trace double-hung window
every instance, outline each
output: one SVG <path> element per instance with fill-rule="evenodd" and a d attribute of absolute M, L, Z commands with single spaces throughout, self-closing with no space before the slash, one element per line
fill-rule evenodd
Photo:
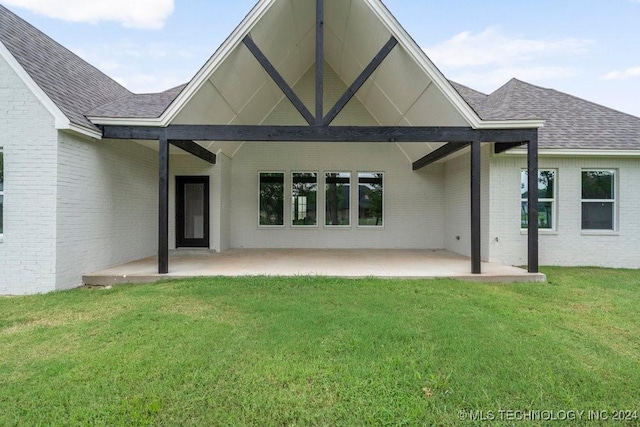
<path fill-rule="evenodd" d="M 546 170 L 547 169 L 538 171 L 538 199 L 539 203 L 538 224 L 539 229 L 554 230 L 556 227 L 556 220 L 555 216 L 556 208 L 556 170 L 552 169 Z M 524 170 L 521 173 L 521 228 L 525 230 L 528 226 L 528 171 Z"/>
<path fill-rule="evenodd" d="M 616 202 L 615 185 L 615 170 L 582 170 L 582 230 L 615 230 L 615 206 Z"/>
<path fill-rule="evenodd" d="M 4 187 L 4 161 L 3 152 L 0 147 L 0 237 L 3 233 L 3 219 Z"/>

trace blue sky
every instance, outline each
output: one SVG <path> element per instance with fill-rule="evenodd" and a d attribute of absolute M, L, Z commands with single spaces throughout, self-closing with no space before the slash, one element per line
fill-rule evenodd
<path fill-rule="evenodd" d="M 447 77 L 485 92 L 491 92 L 513 77 L 546 87 L 551 87 L 640 117 L 640 0 L 487 0 L 483 1 L 455 0 L 383 0 L 386 5 Z M 135 92 L 161 91 L 188 81 L 199 69 L 254 5 L 255 0 L 131 0 L 47 0 L 1 0 L 4 5 Z"/>

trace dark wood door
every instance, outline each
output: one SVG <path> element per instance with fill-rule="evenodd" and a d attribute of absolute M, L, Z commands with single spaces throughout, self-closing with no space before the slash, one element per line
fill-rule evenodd
<path fill-rule="evenodd" d="M 176 179 L 176 247 L 181 248 L 208 248 L 210 245 L 209 226 L 209 177 L 205 176 L 178 176 Z"/>

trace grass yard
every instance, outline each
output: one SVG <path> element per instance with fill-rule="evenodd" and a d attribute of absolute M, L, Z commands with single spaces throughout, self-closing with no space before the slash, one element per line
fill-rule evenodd
<path fill-rule="evenodd" d="M 620 425 L 639 425 L 640 407 L 640 271 L 546 268 L 549 284 L 489 285 L 442 280 L 428 281 L 348 280 L 307 277 L 187 280 L 150 285 L 122 286 L 109 290 L 79 290 L 32 297 L 0 298 L 0 425 L 476 425 L 525 425 L 515 420 L 525 413 L 497 411 L 557 411 L 539 416 L 570 417 L 561 411 L 588 411 L 575 417 L 577 425 L 600 425 L 587 419 L 589 409 L 612 421 L 614 411 L 627 410 Z M 472 416 L 494 422 L 460 420 Z"/>

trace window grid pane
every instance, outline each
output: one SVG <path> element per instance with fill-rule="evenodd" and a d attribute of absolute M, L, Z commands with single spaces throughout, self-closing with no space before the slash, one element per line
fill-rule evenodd
<path fill-rule="evenodd" d="M 325 225 L 332 227 L 346 227 L 350 226 L 350 208 L 351 186 L 351 174 L 347 172 L 340 172 L 336 173 L 325 173 Z"/>
<path fill-rule="evenodd" d="M 284 173 L 260 173 L 260 199 L 259 226 L 284 226 Z"/>
<path fill-rule="evenodd" d="M 359 173 L 359 219 L 358 226 L 382 227 L 384 223 L 383 218 L 383 173 Z"/>
<path fill-rule="evenodd" d="M 318 188 L 317 179 L 318 173 L 292 173 L 292 226 L 317 226 L 317 192 Z"/>

